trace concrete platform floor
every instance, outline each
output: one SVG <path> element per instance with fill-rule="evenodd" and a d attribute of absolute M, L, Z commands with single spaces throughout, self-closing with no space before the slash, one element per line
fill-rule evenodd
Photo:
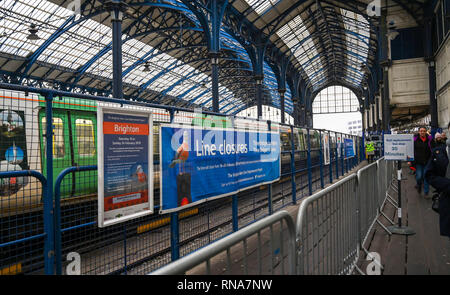
<path fill-rule="evenodd" d="M 439 234 L 439 215 L 431 209 L 432 200 L 431 197 L 433 189 L 430 185 L 430 191 L 429 198 L 425 198 L 423 191 L 420 195 L 415 188 L 415 175 L 408 174 L 408 170 L 405 166 L 403 169 L 403 180 L 401 185 L 402 191 L 402 223 L 407 226 L 412 228 L 416 233 L 410 236 L 400 235 L 394 235 L 390 236 L 384 231 L 380 225 L 376 224 L 373 229 L 365 245 L 369 252 L 376 252 L 380 254 L 383 267 L 382 275 L 450 275 L 450 239 Z M 397 223 L 397 211 L 391 204 L 386 203 L 383 212 L 392 220 Z M 365 255 L 361 255 L 359 266 L 365 272 L 368 264 L 365 260 Z M 380 221 L 386 226 L 391 225 L 384 217 L 380 217 Z M 397 200 L 397 193 L 393 192 L 391 195 Z"/>

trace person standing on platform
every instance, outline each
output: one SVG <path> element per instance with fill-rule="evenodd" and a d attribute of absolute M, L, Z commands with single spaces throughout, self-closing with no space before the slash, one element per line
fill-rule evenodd
<path fill-rule="evenodd" d="M 448 236 L 450 239 L 450 160 L 450 137 L 444 145 L 440 144 L 432 150 L 432 155 L 426 167 L 425 177 L 429 184 L 435 188 L 439 194 L 439 212 L 440 234 L 443 236 Z M 447 129 L 450 133 L 450 122 Z"/>
<path fill-rule="evenodd" d="M 431 155 L 431 151 L 432 137 L 427 134 L 427 130 L 424 126 L 419 128 L 419 134 L 414 135 L 414 166 L 416 170 L 416 189 L 420 195 L 422 188 L 423 183 L 425 197 L 427 197 L 429 193 L 429 186 L 428 182 L 424 179 L 425 173 L 425 168 Z M 407 163 L 411 166 L 411 162 Z"/>
<path fill-rule="evenodd" d="M 439 134 L 441 133 L 436 133 L 435 135 L 435 139 L 433 141 L 432 145 L 432 149 L 433 149 L 439 146 L 445 146 L 446 144 L 446 139 L 447 141 L 446 135 L 445 133 Z"/>
<path fill-rule="evenodd" d="M 373 162 L 374 158 L 375 150 L 374 143 L 370 138 L 370 140 L 366 142 L 365 146 L 366 154 L 368 161 L 369 164 Z"/>

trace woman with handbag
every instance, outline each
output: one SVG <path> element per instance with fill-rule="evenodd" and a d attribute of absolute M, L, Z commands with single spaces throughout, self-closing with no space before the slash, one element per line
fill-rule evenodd
<path fill-rule="evenodd" d="M 431 157 L 427 165 L 425 176 L 427 182 L 435 188 L 439 194 L 439 208 L 440 234 L 443 236 L 448 236 L 450 239 L 450 160 L 450 137 L 444 145 L 440 145 L 433 149 Z M 448 128 L 450 132 L 450 122 Z"/>

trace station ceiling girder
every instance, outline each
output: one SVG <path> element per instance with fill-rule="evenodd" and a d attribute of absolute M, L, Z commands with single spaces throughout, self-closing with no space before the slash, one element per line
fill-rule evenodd
<path fill-rule="evenodd" d="M 122 23 L 123 67 L 124 93 L 126 98 L 140 100 L 159 101 L 166 95 L 173 104 L 196 107 L 195 101 L 210 109 L 211 95 L 207 90 L 211 87 L 211 51 L 218 50 L 219 72 L 220 109 L 226 113 L 245 105 L 251 107 L 255 100 L 255 76 L 264 78 L 263 99 L 268 105 L 279 106 L 280 102 L 279 90 L 287 89 L 285 97 L 286 110 L 292 114 L 295 104 L 311 103 L 314 95 L 326 85 L 336 84 L 347 85 L 361 100 L 363 93 L 363 86 L 368 84 L 372 88 L 371 93 L 375 92 L 378 80 L 375 69 L 377 61 L 377 30 L 378 18 L 368 18 L 366 14 L 367 5 L 372 1 L 294 0 L 273 1 L 274 7 L 270 7 L 261 1 L 233 0 L 171 0 L 157 1 L 127 0 Z M 106 0 L 80 0 L 79 14 L 74 14 L 65 8 L 72 2 L 60 0 L 7 0 L 2 7 L 0 27 L 5 33 L 0 40 L 0 62 L 3 80 L 13 83 L 41 83 L 51 82 L 53 86 L 73 91 L 82 91 L 110 95 L 112 90 L 111 71 L 107 69 L 111 62 L 111 17 Z M 420 22 L 423 2 L 396 0 L 398 4 Z M 34 44 L 24 37 L 30 23 L 36 24 L 43 39 Z M 287 39 L 283 29 L 293 34 L 302 33 L 291 40 Z M 218 15 L 212 15 L 212 6 L 215 2 L 219 6 Z M 214 31 L 213 22 L 222 21 L 220 31 Z M 148 63 L 153 70 L 149 73 L 142 70 Z M 219 44 L 214 43 L 213 34 L 219 34 Z M 360 67 L 370 69 L 363 72 Z"/>

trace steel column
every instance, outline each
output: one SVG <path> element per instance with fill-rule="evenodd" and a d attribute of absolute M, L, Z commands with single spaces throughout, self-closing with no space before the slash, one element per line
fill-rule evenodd
<path fill-rule="evenodd" d="M 211 64 L 212 84 L 212 102 L 213 112 L 219 112 L 219 80 L 218 63 L 218 59 L 217 54 L 211 54 Z"/>
<path fill-rule="evenodd" d="M 429 73 L 429 94 L 430 108 L 431 122 L 430 120 L 431 132 L 434 138 L 434 136 L 437 131 L 439 127 L 438 122 L 438 109 L 437 105 L 436 88 L 436 73 L 435 62 L 430 60 L 428 69 Z"/>
<path fill-rule="evenodd" d="M 121 1 L 113 1 L 111 5 L 112 9 L 111 11 L 112 37 L 112 44 L 113 66 L 113 79 L 112 83 L 113 85 L 113 98 L 123 99 L 122 69 L 122 22 L 123 14 L 121 10 L 122 5 Z"/>
<path fill-rule="evenodd" d="M 295 169 L 296 171 L 295 164 L 295 154 L 294 135 L 293 137 L 294 132 L 294 128 L 291 124 L 290 129 L 291 127 L 291 182 L 292 198 L 293 204 L 296 204 L 296 185 L 295 174 L 296 176 Z"/>
<path fill-rule="evenodd" d="M 312 195 L 312 174 L 311 156 L 310 152 L 311 150 L 310 137 L 309 128 L 307 128 L 307 163 L 308 177 L 308 181 L 309 195 Z"/>
<path fill-rule="evenodd" d="M 46 173 L 47 184 L 45 188 L 47 198 L 44 199 L 44 231 L 46 235 L 44 245 L 44 266 L 45 274 L 50 275 L 54 274 L 55 251 L 54 238 L 54 218 L 53 195 L 53 126 L 52 109 L 53 93 L 48 93 L 45 98 L 46 108 L 46 132 L 45 136 L 46 140 L 46 164 L 47 168 Z"/>
<path fill-rule="evenodd" d="M 258 118 L 262 118 L 263 114 L 262 109 L 262 87 L 263 77 L 261 76 L 255 76 L 256 86 L 256 93 L 257 111 L 257 116 Z"/>
<path fill-rule="evenodd" d="M 235 232 L 239 230 L 238 219 L 238 197 L 237 195 L 233 195 L 232 198 L 232 220 L 233 232 Z"/>
<path fill-rule="evenodd" d="M 379 61 L 380 59 L 379 65 L 381 66 L 383 81 L 383 107 L 382 105 L 383 121 L 382 123 L 384 132 L 390 131 L 390 119 L 391 115 L 390 108 L 389 85 L 388 73 L 390 62 L 388 52 L 387 23 L 387 8 L 382 10 L 382 14 L 380 20 L 380 33 L 379 40 L 380 52 Z"/>
<path fill-rule="evenodd" d="M 285 118 L 285 95 L 286 89 L 278 89 L 278 91 L 280 95 L 280 103 L 281 119 L 281 123 L 286 123 Z"/>
<path fill-rule="evenodd" d="M 324 183 L 323 168 L 324 170 L 323 163 L 323 154 L 322 150 L 323 146 L 322 141 L 322 133 L 323 132 L 319 131 L 319 152 L 320 170 L 320 180 L 322 190 L 324 187 Z"/>

